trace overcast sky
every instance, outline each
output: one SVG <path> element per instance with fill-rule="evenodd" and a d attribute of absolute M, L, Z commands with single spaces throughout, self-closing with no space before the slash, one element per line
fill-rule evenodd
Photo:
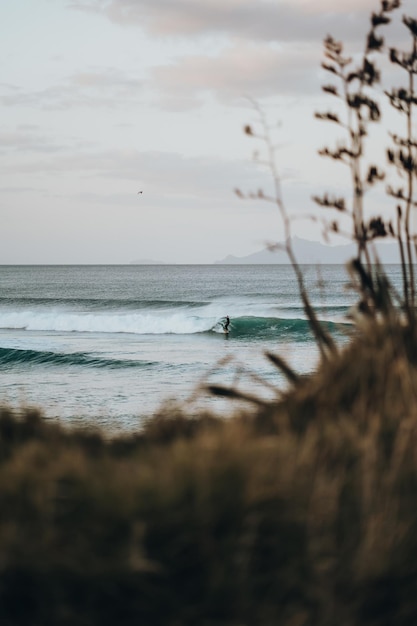
<path fill-rule="evenodd" d="M 277 133 L 275 139 L 281 146 L 277 154 L 286 205 L 292 213 L 308 214 L 317 210 L 311 199 L 312 194 L 346 188 L 347 174 L 317 156 L 317 149 L 337 138 L 337 128 L 314 120 L 314 111 L 327 109 L 331 105 L 319 86 L 329 80 L 320 67 L 323 39 L 328 33 L 343 41 L 352 55 L 362 48 L 370 11 L 380 9 L 377 0 L 128 0 L 3 0 L 0 4 L 0 263 L 125 263 L 144 258 L 181 263 L 208 263 L 230 254 L 241 256 L 260 250 L 267 241 L 283 239 L 283 229 L 275 206 L 261 201 L 241 201 L 232 190 L 271 189 L 268 173 L 252 159 L 257 143 L 242 132 L 243 126 L 257 119 L 247 97 L 258 100 Z M 320 228 L 309 222 L 300 220 L 294 231 L 301 237 L 319 238 Z M 415 16 L 414 0 L 405 0 L 404 11 Z"/>

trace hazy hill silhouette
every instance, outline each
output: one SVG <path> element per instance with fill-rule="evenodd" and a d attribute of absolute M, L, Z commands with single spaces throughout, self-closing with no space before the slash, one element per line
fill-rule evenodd
<path fill-rule="evenodd" d="M 356 256 L 356 245 L 352 243 L 333 246 L 294 237 L 293 240 L 293 245 L 296 257 L 300 264 L 343 264 Z M 215 262 L 217 264 L 289 264 L 288 258 L 284 250 L 271 251 L 266 248 L 247 256 L 240 257 L 229 255 L 223 259 Z M 400 259 L 398 250 L 398 246 L 396 242 L 391 242 L 387 243 L 378 243 L 377 250 L 381 261 L 386 264 L 395 263 L 400 263 Z"/>

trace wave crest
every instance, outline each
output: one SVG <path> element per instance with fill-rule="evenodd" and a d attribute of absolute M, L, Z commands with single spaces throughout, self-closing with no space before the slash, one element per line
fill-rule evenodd
<path fill-rule="evenodd" d="M 134 367 L 148 367 L 156 364 L 155 363 L 142 361 L 104 358 L 78 352 L 70 353 L 58 353 L 50 351 L 42 351 L 22 349 L 6 348 L 0 348 L 0 367 L 9 367 L 15 365 L 48 365 L 55 366 L 66 365 L 84 366 L 96 368 L 110 368 L 114 369 Z"/>
<path fill-rule="evenodd" d="M 122 333 L 140 335 L 191 334 L 214 332 L 222 332 L 221 318 L 218 307 L 201 307 L 175 308 L 166 310 L 112 311 L 74 311 L 62 309 L 43 309 L 0 310 L 0 329 L 18 329 L 32 331 L 116 334 Z M 297 335 L 308 334 L 308 324 L 300 309 L 280 311 L 269 305 L 263 309 L 243 309 L 235 313 L 231 312 L 231 336 L 260 338 L 275 337 L 285 334 Z M 324 321 L 334 324 L 346 322 L 339 311 L 335 311 L 333 316 L 327 312 Z"/>

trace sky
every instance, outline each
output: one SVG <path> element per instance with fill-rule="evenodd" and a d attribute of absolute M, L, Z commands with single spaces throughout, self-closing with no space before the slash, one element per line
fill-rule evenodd
<path fill-rule="evenodd" d="M 330 103 L 320 86 L 329 81 L 321 66 L 324 37 L 329 34 L 342 41 L 352 56 L 362 49 L 370 12 L 380 10 L 377 0 L 124 0 L 3 0 L 0 4 L 0 264 L 123 264 L 144 259 L 174 263 L 212 263 L 228 255 L 245 256 L 263 248 L 267 242 L 283 240 L 283 228 L 276 205 L 260 200 L 240 200 L 233 190 L 271 192 L 271 177 L 262 163 L 262 146 L 243 132 L 244 125 L 258 123 L 253 101 L 260 105 L 271 129 L 286 207 L 294 219 L 293 234 L 309 239 L 321 239 L 321 226 L 306 217 L 318 211 L 310 197 L 318 193 L 349 190 L 348 173 L 319 157 L 316 150 L 337 140 L 337 128 L 314 119 L 314 111 L 327 110 Z M 415 16 L 414 0 L 405 0 L 403 12 Z M 376 137 L 376 153 L 381 152 L 382 129 Z M 400 41 L 402 31 L 393 27 L 393 37 Z M 374 202 L 387 202 L 376 195 Z"/>

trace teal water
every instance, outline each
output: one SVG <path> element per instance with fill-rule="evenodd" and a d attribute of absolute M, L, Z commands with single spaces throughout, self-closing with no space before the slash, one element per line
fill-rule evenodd
<path fill-rule="evenodd" d="M 112 432 L 135 429 L 166 400 L 187 401 L 201 382 L 238 383 L 242 388 L 270 398 L 274 388 L 286 384 L 281 375 L 264 356 L 265 350 L 276 352 L 285 357 L 301 373 L 312 371 L 317 363 L 317 351 L 302 309 L 294 274 L 289 266 L 0 266 L 0 401 L 16 406 L 27 404 L 41 407 L 49 418 L 79 425 L 95 424 Z M 342 266 L 304 267 L 308 289 L 319 318 L 331 329 L 338 341 L 347 341 L 349 326 L 346 314 L 355 301 L 355 295 L 346 289 L 347 275 Z M 218 411 L 227 410 L 223 402 L 199 393 L 196 402 Z M 230 335 L 223 334 L 220 321 L 227 313 L 231 319 Z M 394 284 L 400 284 L 399 267 L 388 268 Z"/>

